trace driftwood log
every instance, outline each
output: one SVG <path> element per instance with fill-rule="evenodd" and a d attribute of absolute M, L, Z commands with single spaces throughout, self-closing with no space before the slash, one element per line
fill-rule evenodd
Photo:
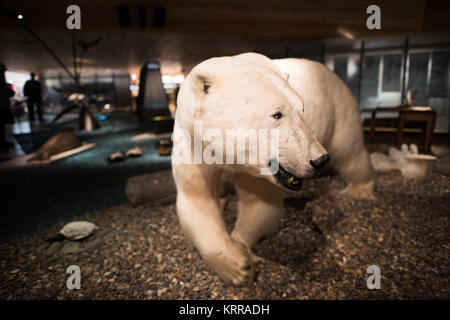
<path fill-rule="evenodd" d="M 125 188 L 126 195 L 130 202 L 134 206 L 146 203 L 151 203 L 155 205 L 164 205 L 174 203 L 176 199 L 176 190 L 174 181 L 170 170 L 162 171 L 132 177 L 128 179 Z"/>
<path fill-rule="evenodd" d="M 141 205 L 142 204 L 165 205 L 175 203 L 176 199 L 176 190 L 174 181 L 170 170 L 162 171 L 132 177 L 128 179 L 125 188 L 125 192 L 128 199 L 133 206 Z M 220 196 L 224 197 L 228 194 L 234 194 L 234 188 L 231 174 L 226 173 L 222 175 L 221 183 Z"/>

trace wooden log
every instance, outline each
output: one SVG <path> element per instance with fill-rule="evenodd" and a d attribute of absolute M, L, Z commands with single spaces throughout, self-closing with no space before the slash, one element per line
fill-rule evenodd
<path fill-rule="evenodd" d="M 175 203 L 176 199 L 176 187 L 170 170 L 164 171 L 156 172 L 132 177 L 128 179 L 125 188 L 126 195 L 131 204 L 135 206 L 143 204 L 164 205 Z M 220 197 L 224 198 L 230 194 L 234 194 L 234 187 L 231 173 L 224 172 L 221 179 L 220 193 Z"/>
<path fill-rule="evenodd" d="M 162 171 L 132 177 L 128 179 L 125 188 L 126 195 L 132 205 L 135 206 L 146 203 L 150 203 L 154 205 L 166 205 L 171 203 L 175 203 L 176 197 L 176 190 L 174 181 L 170 170 Z"/>

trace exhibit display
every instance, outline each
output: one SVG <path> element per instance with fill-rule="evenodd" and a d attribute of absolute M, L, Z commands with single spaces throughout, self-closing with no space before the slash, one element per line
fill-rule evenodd
<path fill-rule="evenodd" d="M 137 107 L 137 111 L 140 119 L 159 117 L 166 117 L 170 116 L 166 94 L 163 87 L 160 70 L 160 64 L 155 61 L 150 61 L 143 64 L 140 74 L 140 83 Z"/>
<path fill-rule="evenodd" d="M 331 164 L 349 184 L 343 193 L 349 196 L 364 199 L 373 199 L 373 169 L 363 143 L 362 130 L 357 104 L 350 91 L 340 79 L 322 65 L 308 60 L 294 59 L 271 60 L 259 54 L 247 53 L 233 57 L 213 58 L 201 63 L 192 70 L 180 90 L 174 130 L 174 142 L 172 167 L 177 189 L 177 209 L 181 224 L 207 263 L 225 280 L 237 285 L 253 280 L 252 247 L 261 238 L 277 230 L 282 215 L 284 193 L 276 188 L 300 191 L 303 179 L 314 177 L 331 160 Z M 240 201 L 240 212 L 233 233 L 229 236 L 221 219 L 218 200 L 214 195 L 219 183 L 222 169 L 235 172 L 235 181 Z M 256 146 L 262 144 L 274 146 L 272 139 L 279 139 L 281 144 L 276 152 L 261 153 Z M 233 139 L 243 134 L 243 145 L 230 140 L 228 134 L 233 129 L 237 131 Z M 261 130 L 276 130 L 277 137 L 256 136 Z M 195 122 L 201 123 L 203 133 L 195 132 Z M 249 131 L 253 131 L 255 139 L 249 138 L 248 145 L 245 139 Z M 208 131 L 214 130 L 215 139 L 211 144 Z M 258 154 L 257 161 L 252 163 L 251 151 Z M 243 162 L 235 161 L 235 155 L 244 155 Z M 270 171 L 276 161 L 277 165 L 271 173 L 263 173 L 264 169 Z M 185 132 L 188 139 L 178 137 Z M 196 212 L 197 217 L 192 217 L 192 212 Z M 208 155 L 214 159 L 204 159 Z M 212 146 L 214 151 L 206 150 Z"/>
<path fill-rule="evenodd" d="M 64 316 L 71 307 L 67 301 L 62 312 L 53 312 L 53 304 L 32 303 L 23 309 L 16 300 L 152 300 L 143 302 L 89 303 L 118 317 L 117 305 L 125 313 L 143 307 L 150 317 L 174 319 L 235 318 L 282 319 L 301 318 L 305 312 L 321 318 L 323 310 L 348 317 L 356 312 L 332 309 L 359 304 L 378 317 L 388 314 L 382 302 L 380 307 L 365 300 L 446 300 L 450 299 L 450 1 L 443 0 L 334 0 L 298 1 L 164 0 L 159 2 L 130 0 L 79 0 L 72 2 L 43 0 L 1 2 L 0 14 L 0 301 L 19 319 L 21 310 Z M 415 308 L 435 310 L 424 303 L 401 305 L 415 314 Z M 82 316 L 98 316 L 77 303 L 74 310 Z"/>

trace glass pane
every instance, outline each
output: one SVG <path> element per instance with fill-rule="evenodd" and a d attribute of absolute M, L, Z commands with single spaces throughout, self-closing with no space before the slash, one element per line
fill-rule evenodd
<path fill-rule="evenodd" d="M 427 77 L 428 71 L 429 53 L 417 53 L 409 55 L 409 68 L 408 85 L 407 90 L 410 90 L 414 94 L 417 90 L 417 95 L 413 103 L 416 105 L 422 105 L 427 104 L 427 95 L 426 97 L 427 89 Z"/>
<path fill-rule="evenodd" d="M 449 72 L 450 56 L 449 51 L 445 51 L 441 52 L 432 52 L 432 66 L 430 84 L 430 96 L 435 97 L 448 97 L 449 93 Z"/>
<path fill-rule="evenodd" d="M 402 55 L 383 55 L 383 72 L 382 91 L 387 92 L 393 92 L 400 91 L 401 68 L 402 68 Z"/>
<path fill-rule="evenodd" d="M 379 70 L 380 56 L 376 55 L 373 55 L 364 57 L 363 77 L 361 85 L 362 95 L 362 101 L 369 97 L 376 97 L 378 92 L 378 84 Z"/>
<path fill-rule="evenodd" d="M 346 57 L 338 57 L 334 59 L 334 71 L 343 81 L 347 83 L 347 68 L 348 58 Z"/>

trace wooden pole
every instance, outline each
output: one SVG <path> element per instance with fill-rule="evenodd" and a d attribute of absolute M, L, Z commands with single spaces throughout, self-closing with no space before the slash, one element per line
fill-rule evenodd
<path fill-rule="evenodd" d="M 406 88 L 406 80 L 407 66 L 408 52 L 409 42 L 409 38 L 407 37 L 405 38 L 404 49 L 403 68 L 402 80 L 401 97 L 402 97 L 401 104 L 404 105 L 406 104 L 406 92 L 405 94 Z"/>
<path fill-rule="evenodd" d="M 363 65 L 365 46 L 365 42 L 361 40 L 360 53 L 359 74 L 358 81 L 358 103 L 360 107 L 361 105 L 361 91 L 362 87 L 363 69 Z"/>
<path fill-rule="evenodd" d="M 78 87 L 81 87 L 80 82 L 79 84 L 78 80 L 70 71 L 66 66 L 56 55 L 46 44 L 39 36 L 26 26 L 23 22 L 19 21 L 19 25 L 22 27 L 42 45 L 49 53 L 58 63 L 75 83 Z"/>

